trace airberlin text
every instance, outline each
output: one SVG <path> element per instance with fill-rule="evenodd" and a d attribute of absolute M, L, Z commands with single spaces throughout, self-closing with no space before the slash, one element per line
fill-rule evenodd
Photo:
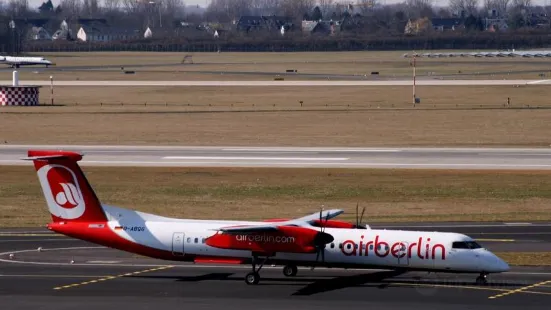
<path fill-rule="evenodd" d="M 266 235 L 260 235 L 256 234 L 258 235 L 236 235 L 236 240 L 239 241 L 257 242 L 266 243 L 294 243 L 296 238 L 288 236 Z"/>
<path fill-rule="evenodd" d="M 384 241 L 377 235 L 373 241 L 364 240 L 364 236 L 362 234 L 359 244 L 351 240 L 347 240 L 342 243 L 341 250 L 344 255 L 349 256 L 369 256 L 370 251 L 379 257 L 385 257 L 390 254 L 397 258 L 402 258 L 406 257 L 411 258 L 415 256 L 420 259 L 437 259 L 437 254 L 440 259 L 445 260 L 446 252 L 445 246 L 441 244 L 430 244 L 431 239 L 427 238 L 419 237 L 417 242 L 405 243 L 407 242 L 397 242 L 390 244 Z"/>

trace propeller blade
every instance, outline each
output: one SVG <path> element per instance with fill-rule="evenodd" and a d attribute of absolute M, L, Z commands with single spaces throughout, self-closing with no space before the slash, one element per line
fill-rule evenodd
<path fill-rule="evenodd" d="M 356 226 L 360 225 L 359 224 L 359 217 L 358 219 L 359 212 L 359 208 L 358 210 L 359 206 L 359 203 L 357 203 L 356 208 Z"/>
<path fill-rule="evenodd" d="M 362 212 L 360 217 L 360 221 L 359 224 L 360 224 L 363 218 L 363 216 L 365 211 L 365 207 L 363 207 Z"/>
<path fill-rule="evenodd" d="M 320 255 L 319 249 L 316 254 L 316 259 L 314 264 L 312 265 L 311 270 L 314 270 L 315 266 L 316 266 L 319 259 L 319 253 Z"/>

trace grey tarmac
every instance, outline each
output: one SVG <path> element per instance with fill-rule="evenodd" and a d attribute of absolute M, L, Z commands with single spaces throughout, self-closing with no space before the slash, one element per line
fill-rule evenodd
<path fill-rule="evenodd" d="M 401 147 L 391 148 L 285 147 L 195 146 L 180 146 L 82 145 L 9 145 L 0 145 L 0 165 L 31 165 L 32 163 L 20 159 L 27 156 L 28 149 L 52 149 L 82 152 L 85 156 L 81 162 L 82 166 L 123 166 L 178 167 L 261 167 L 314 168 L 370 168 L 447 169 L 486 169 L 509 170 L 551 170 L 551 148 L 405 148 Z"/>
<path fill-rule="evenodd" d="M 198 265 L 149 259 L 75 240 L 56 242 L 36 240 L 22 245 L 18 242 L 0 242 L 0 299 L 5 309 L 98 309 L 147 309 L 182 308 L 203 309 L 236 309 L 256 307 L 264 309 L 325 309 L 348 308 L 404 309 L 433 307 L 449 309 L 515 309 L 521 307 L 529 309 L 546 309 L 551 297 L 551 268 L 516 268 L 510 273 L 491 276 L 489 286 L 475 286 L 473 275 L 459 275 L 416 273 L 397 274 L 384 270 L 300 269 L 297 277 L 287 278 L 282 275 L 281 267 L 265 266 L 261 271 L 262 280 L 258 286 L 247 286 L 242 279 L 250 267 L 246 266 Z M 8 248 L 27 248 L 26 252 L 19 252 L 10 262 Z M 36 251 L 39 246 L 43 247 L 42 251 Z"/>

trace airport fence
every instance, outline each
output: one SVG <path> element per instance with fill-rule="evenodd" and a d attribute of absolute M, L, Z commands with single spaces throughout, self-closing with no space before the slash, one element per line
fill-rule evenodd
<path fill-rule="evenodd" d="M 71 107 L 76 108 L 81 112 L 99 112 L 103 111 L 108 112 L 157 112 L 255 112 L 286 111 L 334 111 L 403 110 L 407 109 L 426 110 L 484 110 L 513 109 L 518 110 L 525 109 L 551 109 L 551 104 L 528 104 L 520 103 L 512 104 L 511 102 L 478 104 L 474 103 L 455 104 L 418 103 L 414 105 L 407 103 L 371 103 L 365 104 L 359 103 L 351 104 L 341 103 L 326 104 L 308 103 L 304 102 L 272 104 L 258 103 L 214 104 L 201 104 L 170 102 L 149 101 L 139 102 L 126 102 L 122 101 L 114 102 L 100 101 L 96 103 L 82 103 L 67 101 L 58 101 L 52 105 L 50 101 L 42 100 L 40 106 L 47 107 Z"/>

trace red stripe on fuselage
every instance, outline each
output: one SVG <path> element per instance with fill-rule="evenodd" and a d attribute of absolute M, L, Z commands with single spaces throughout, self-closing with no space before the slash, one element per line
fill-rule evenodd
<path fill-rule="evenodd" d="M 173 252 L 158 249 L 142 245 L 128 240 L 121 237 L 110 229 L 106 223 L 94 223 L 72 222 L 68 222 L 64 224 L 60 223 L 51 223 L 48 225 L 48 229 L 75 238 L 91 242 L 97 244 L 149 257 L 158 259 L 184 261 L 192 261 L 193 257 L 188 255 L 180 256 L 173 255 Z M 103 228 L 89 228 L 89 224 L 105 224 Z"/>

